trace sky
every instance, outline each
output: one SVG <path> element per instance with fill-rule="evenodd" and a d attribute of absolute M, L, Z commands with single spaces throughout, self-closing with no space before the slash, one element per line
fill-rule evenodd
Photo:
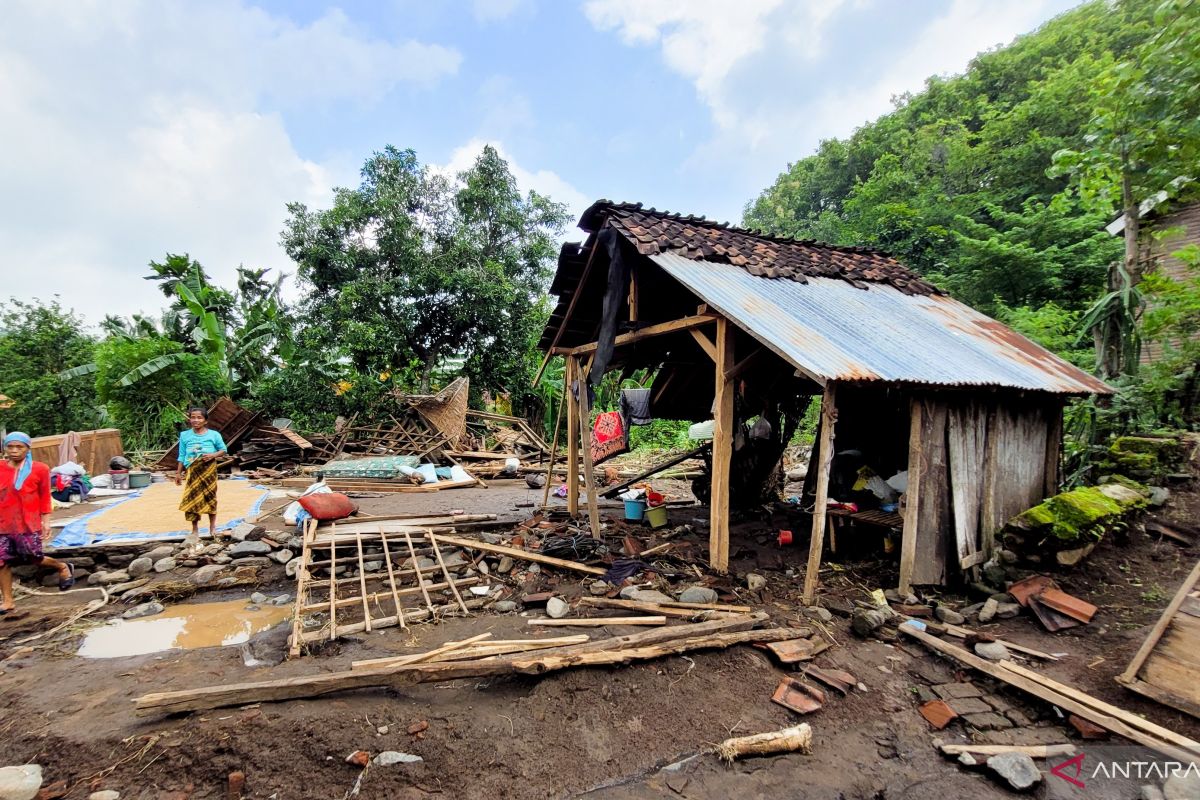
<path fill-rule="evenodd" d="M 356 185 L 364 159 L 387 145 L 414 149 L 422 162 L 441 170 L 464 170 L 487 142 L 504 154 L 522 189 L 541 191 L 578 214 L 597 198 L 624 200 L 731 222 L 789 163 L 812 153 L 823 138 L 841 137 L 891 109 L 894 95 L 920 90 L 927 76 L 961 73 L 976 53 L 1007 43 L 1074 5 L 1078 0 L 558 0 L 371 0 L 333 4 L 311 0 L 62 0 L 5 0 L 0 9 L 0 297 L 56 299 L 94 324 L 107 314 L 157 313 L 164 300 L 143 276 L 167 253 L 188 253 L 227 286 L 239 264 L 295 273 L 278 240 L 291 201 L 327 208 L 335 187 Z"/>

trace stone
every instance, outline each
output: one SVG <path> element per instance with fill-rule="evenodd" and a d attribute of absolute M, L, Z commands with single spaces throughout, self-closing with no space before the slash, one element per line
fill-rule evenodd
<path fill-rule="evenodd" d="M 135 619 L 162 613 L 165 609 L 163 605 L 156 601 L 150 601 L 138 605 L 126 611 L 122 615 L 122 619 Z"/>
<path fill-rule="evenodd" d="M 182 566 L 189 568 L 195 568 L 200 566 L 198 559 L 186 559 L 181 562 Z"/>
<path fill-rule="evenodd" d="M 985 580 L 992 585 L 1003 586 L 1006 578 L 1005 570 L 1003 566 L 993 561 L 987 563 L 983 566 L 982 573 Z"/>
<path fill-rule="evenodd" d="M 59 558 L 58 560 L 71 564 L 78 568 L 85 568 L 92 571 L 96 566 L 95 559 L 91 557 L 81 556 L 79 557 L 67 557 Z"/>
<path fill-rule="evenodd" d="M 292 560 L 295 556 L 291 550 L 287 549 L 280 549 L 270 554 L 269 558 L 281 564 L 285 564 Z M 377 571 L 381 565 L 381 562 L 370 562 L 364 563 L 364 571 Z M 371 563 L 375 565 L 375 570 L 370 570 L 366 569 L 367 563 Z"/>
<path fill-rule="evenodd" d="M 1018 554 L 1011 550 L 1006 549 L 1002 549 L 995 553 L 1000 562 L 1006 565 L 1011 565 L 1016 564 L 1019 559 Z"/>
<path fill-rule="evenodd" d="M 502 556 L 497 567 L 497 572 L 501 574 L 507 574 L 513 569 L 514 563 L 513 559 L 508 556 Z"/>
<path fill-rule="evenodd" d="M 303 549 L 303 538 L 300 536 L 293 536 L 289 538 L 285 544 L 286 547 L 294 552 L 301 552 Z"/>
<path fill-rule="evenodd" d="M 283 606 L 289 604 L 292 598 L 290 594 L 286 593 L 283 593 L 272 598 L 268 601 L 269 605 L 276 606 Z"/>
<path fill-rule="evenodd" d="M 1014 727 L 1011 721 L 1005 717 L 990 711 L 988 712 L 968 714 L 962 717 L 970 726 L 982 731 L 993 730 L 1002 730 Z"/>
<path fill-rule="evenodd" d="M 232 539 L 236 542 L 259 541 L 265 534 L 265 528 L 261 526 L 257 526 L 247 522 L 243 522 L 236 526 L 230 533 Z"/>
<path fill-rule="evenodd" d="M 250 595 L 249 600 L 250 603 L 256 605 L 262 605 L 266 603 L 268 599 L 267 596 L 260 592 L 255 592 Z"/>
<path fill-rule="evenodd" d="M 549 617 L 557 619 L 566 616 L 570 610 L 568 603 L 559 597 L 552 597 L 547 601 L 546 608 L 546 612 Z"/>
<path fill-rule="evenodd" d="M 193 584 L 200 586 L 207 585 L 215 581 L 218 575 L 225 570 L 224 565 L 213 564 L 204 566 L 199 568 L 191 575 L 190 580 Z"/>
<path fill-rule="evenodd" d="M 232 798 L 241 798 L 243 795 L 243 791 L 245 783 L 245 772 L 238 770 L 229 773 L 227 777 L 227 797 Z"/>
<path fill-rule="evenodd" d="M 300 559 L 293 559 L 285 564 L 285 575 L 289 578 L 294 578 L 300 565 Z"/>
<path fill-rule="evenodd" d="M 1154 508 L 1159 508 L 1165 505 L 1168 501 L 1170 497 L 1170 490 L 1159 486 L 1148 486 L 1150 492 L 1149 505 Z"/>
<path fill-rule="evenodd" d="M 935 617 L 940 621 L 947 624 L 956 625 L 961 625 L 965 623 L 966 619 L 962 614 L 944 605 L 939 605 L 934 610 Z"/>
<path fill-rule="evenodd" d="M 92 793 L 88 795 L 88 800 L 119 800 L 120 796 L 120 792 L 113 790 L 100 790 Z"/>
<path fill-rule="evenodd" d="M 998 642 L 981 642 L 974 645 L 974 650 L 977 655 L 992 661 L 1001 661 L 1010 659 L 1010 654 L 1007 648 L 1002 644 Z"/>
<path fill-rule="evenodd" d="M 144 557 L 150 558 L 151 560 L 156 562 L 159 560 L 173 555 L 175 551 L 174 545 L 163 545 L 154 548 L 144 553 Z"/>
<path fill-rule="evenodd" d="M 982 691 L 972 683 L 964 682 L 948 683 L 933 686 L 934 692 L 943 699 L 950 700 L 958 698 L 974 697 L 978 697 L 982 696 Z"/>
<path fill-rule="evenodd" d="M 618 597 L 621 599 L 633 599 L 633 594 L 638 591 L 640 591 L 639 587 L 632 585 L 621 587 Z"/>
<path fill-rule="evenodd" d="M 234 566 L 238 568 L 253 566 L 271 566 L 275 563 L 270 558 L 263 556 L 251 556 L 241 558 L 237 560 Z M 345 568 L 338 568 L 337 574 L 341 575 Z"/>
<path fill-rule="evenodd" d="M 1010 752 L 996 755 L 989 757 L 986 762 L 989 769 L 1016 791 L 1027 791 L 1040 782 L 1042 777 L 1036 765 L 1031 757 L 1022 753 Z"/>
<path fill-rule="evenodd" d="M 253 556 L 264 556 L 270 553 L 271 549 L 270 545 L 260 541 L 252 541 L 248 540 L 237 543 L 227 551 L 227 555 L 233 559 L 243 558 Z"/>
<path fill-rule="evenodd" d="M 28 765 L 11 766 L 0 768 L 0 800 L 33 800 L 37 795 L 42 784 L 43 779 L 41 766 L 36 764 L 26 764 Z"/>
<path fill-rule="evenodd" d="M 980 763 L 973 755 L 968 752 L 959 753 L 958 761 L 961 766 L 970 767 L 977 767 Z"/>
<path fill-rule="evenodd" d="M 1015 708 L 1011 708 L 1003 712 L 1005 716 L 1017 727 L 1027 727 L 1033 725 L 1034 721 L 1029 718 L 1023 711 Z"/>
<path fill-rule="evenodd" d="M 589 593 L 594 596 L 602 596 L 607 595 L 612 588 L 611 584 L 604 580 L 599 579 L 589 584 Z"/>
<path fill-rule="evenodd" d="M 656 590 L 636 590 L 630 594 L 630 599 L 640 602 L 653 603 L 670 603 L 675 602 L 673 598 L 663 593 Z"/>
<path fill-rule="evenodd" d="M 692 586 L 683 590 L 679 596 L 679 601 L 685 603 L 714 604 L 718 602 L 718 595 L 716 591 L 710 588 L 701 586 Z"/>
<path fill-rule="evenodd" d="M 133 561 L 136 556 L 133 554 L 109 554 L 106 559 L 109 566 L 117 568 L 123 568 Z"/>
<path fill-rule="evenodd" d="M 1092 542 L 1082 547 L 1066 550 L 1061 550 L 1055 553 L 1055 560 L 1059 566 L 1068 567 L 1072 567 L 1077 565 L 1094 550 L 1096 543 Z"/>
<path fill-rule="evenodd" d="M 1200 797 L 1200 774 L 1195 769 L 1175 770 L 1163 784 L 1162 791 L 1165 800 L 1195 800 Z"/>
<path fill-rule="evenodd" d="M 382 751 L 372 761 L 378 766 L 390 766 L 398 764 L 417 763 L 424 761 L 422 757 L 417 755 L 396 751 Z"/>
<path fill-rule="evenodd" d="M 384 565 L 384 561 L 364 561 L 363 566 L 363 571 L 366 572 L 371 573 L 380 571 Z M 272 555 L 272 558 L 279 560 L 279 556 L 281 552 L 287 552 L 289 557 L 280 563 L 288 563 L 294 558 L 289 551 L 280 551 Z"/>
<path fill-rule="evenodd" d="M 1140 787 L 1139 800 L 1165 800 L 1165 797 L 1161 789 L 1151 783 Z"/>
<path fill-rule="evenodd" d="M 990 622 L 995 618 L 999 605 L 996 600 L 989 598 L 980 609 L 978 619 L 980 623 L 985 624 Z"/>
<path fill-rule="evenodd" d="M 886 623 L 888 618 L 880 609 L 865 609 L 859 608 L 854 611 L 851 618 L 851 625 L 854 632 L 863 637 L 869 636 Z"/>
<path fill-rule="evenodd" d="M 128 574 L 132 577 L 139 577 L 148 573 L 153 569 L 154 564 L 153 560 L 144 556 L 134 559 L 127 567 Z"/>
<path fill-rule="evenodd" d="M 121 584 L 130 582 L 131 577 L 127 571 L 123 570 L 118 571 L 103 573 L 104 577 L 102 584 L 107 585 Z M 95 575 L 92 575 L 93 580 L 89 580 L 89 583 L 94 582 Z"/>
<path fill-rule="evenodd" d="M 164 573 L 175 569 L 177 565 L 176 558 L 169 556 L 158 559 L 153 565 L 153 571 L 157 573 Z"/>
<path fill-rule="evenodd" d="M 764 589 L 767 585 L 767 581 L 765 577 L 756 573 L 749 573 L 746 577 L 747 588 L 751 591 L 758 591 Z"/>
<path fill-rule="evenodd" d="M 991 706 L 982 699 L 977 697 L 968 697 L 964 698 L 956 698 L 949 701 L 949 705 L 958 715 L 963 716 L 970 714 L 985 713 L 992 711 Z"/>
<path fill-rule="evenodd" d="M 829 610 L 820 606 L 810 606 L 805 609 L 805 615 L 809 617 L 820 621 L 824 623 L 828 623 L 832 621 L 833 615 Z"/>
<path fill-rule="evenodd" d="M 500 600 L 490 605 L 492 609 L 499 613 L 509 613 L 515 611 L 517 608 L 517 602 L 510 600 Z"/>
<path fill-rule="evenodd" d="M 479 536 L 482 541 L 491 544 L 500 544 L 502 541 L 502 537 L 497 534 L 489 532 L 480 532 Z"/>
<path fill-rule="evenodd" d="M 977 615 L 983 607 L 984 603 L 975 603 L 959 609 L 959 613 L 965 617 L 969 617 Z"/>
<path fill-rule="evenodd" d="M 1009 619 L 1020 615 L 1022 611 L 1022 606 L 1014 602 L 1001 602 L 997 604 L 996 618 L 1001 619 Z"/>
<path fill-rule="evenodd" d="M 223 565 L 231 563 L 233 559 L 227 555 L 223 553 L 213 557 L 214 563 L 218 564 Z"/>

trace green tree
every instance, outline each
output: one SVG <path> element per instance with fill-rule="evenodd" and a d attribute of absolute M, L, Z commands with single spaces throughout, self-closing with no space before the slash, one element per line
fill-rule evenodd
<path fill-rule="evenodd" d="M 0 403 L 0 425 L 8 430 L 23 430 L 34 436 L 95 428 L 101 419 L 92 383 L 84 378 L 62 381 L 57 378 L 58 373 L 91 360 L 95 341 L 85 333 L 82 321 L 72 312 L 64 309 L 56 302 L 25 302 L 11 298 L 0 316 L 0 393 L 9 399 Z"/>
<path fill-rule="evenodd" d="M 556 251 L 555 238 L 568 220 L 564 207 L 534 192 L 522 196 L 506 163 L 493 148 L 487 146 L 471 168 L 452 181 L 422 166 L 413 151 L 388 147 L 366 161 L 359 188 L 338 190 L 330 209 L 314 210 L 294 203 L 282 238 L 286 250 L 297 264 L 306 295 L 301 315 L 305 322 L 297 337 L 299 365 L 343 359 L 351 374 L 344 379 L 355 385 L 377 381 L 381 375 L 404 387 L 427 392 L 441 364 L 458 357 L 476 389 L 519 391 L 529 384 L 532 346 L 548 312 L 543 296 Z"/>

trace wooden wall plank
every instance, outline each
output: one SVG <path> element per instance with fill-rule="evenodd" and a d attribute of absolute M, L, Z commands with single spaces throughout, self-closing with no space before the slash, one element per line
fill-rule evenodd
<path fill-rule="evenodd" d="M 818 581 L 820 562 L 824 545 L 830 472 L 833 459 L 837 417 L 836 398 L 836 383 L 830 380 L 825 387 L 821 405 L 821 418 L 818 468 L 810 544 L 803 591 L 803 601 L 805 605 L 813 605 Z"/>

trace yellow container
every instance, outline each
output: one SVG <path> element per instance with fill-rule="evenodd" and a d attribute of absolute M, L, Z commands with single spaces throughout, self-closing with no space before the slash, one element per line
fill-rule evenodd
<path fill-rule="evenodd" d="M 644 516 L 652 528 L 658 528 L 667 524 L 668 520 L 668 514 L 665 506 L 655 506 L 647 509 Z"/>

